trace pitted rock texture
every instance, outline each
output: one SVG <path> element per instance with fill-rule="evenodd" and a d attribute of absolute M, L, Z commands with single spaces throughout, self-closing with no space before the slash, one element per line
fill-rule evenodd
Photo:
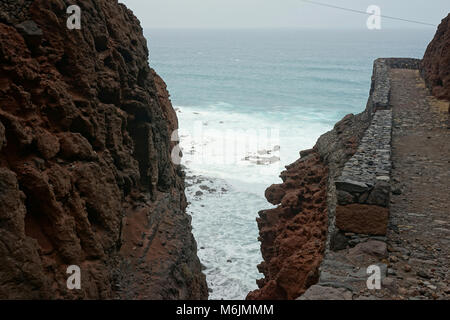
<path fill-rule="evenodd" d="M 440 24 L 434 38 L 428 47 L 424 56 L 422 64 L 422 73 L 427 85 L 435 96 L 440 99 L 445 99 L 450 101 L 450 13 Z"/>
<path fill-rule="evenodd" d="M 82 30 L 67 30 L 66 25 L 68 1 L 56 0 L 23 0 L 19 1 L 1 1 L 0 7 L 0 299 L 105 299 L 120 298 L 177 299 L 202 299 L 208 296 L 205 278 L 196 254 L 196 244 L 191 232 L 190 217 L 185 213 L 184 172 L 170 160 L 171 142 L 170 135 L 177 127 L 177 120 L 164 83 L 148 65 L 148 49 L 139 23 L 130 10 L 115 0 L 88 0 L 79 2 L 82 12 Z M 81 267 L 81 290 L 68 290 L 66 269 L 70 264 Z"/>
<path fill-rule="evenodd" d="M 313 149 L 300 152 L 301 158 L 294 163 L 288 166 L 281 176 L 283 183 L 278 185 L 273 185 L 266 190 L 266 197 L 269 202 L 279 207 L 259 212 L 258 223 L 260 234 L 261 249 L 264 261 L 257 267 L 266 277 L 257 281 L 259 289 L 248 294 L 247 299 L 252 300 L 287 299 L 296 299 L 319 280 L 319 270 L 327 245 L 329 241 L 327 235 L 330 223 L 328 219 L 334 219 L 334 209 L 336 201 L 334 181 L 340 174 L 345 163 L 356 151 L 359 143 L 370 121 L 369 113 L 366 111 L 357 115 L 350 114 L 336 124 L 333 130 L 321 136 Z"/>
<path fill-rule="evenodd" d="M 349 114 L 335 125 L 334 129 L 320 137 L 313 149 L 300 152 L 302 158 L 290 166 L 281 174 L 284 184 L 274 185 L 267 189 L 266 194 L 267 201 L 279 207 L 260 212 L 259 224 L 261 247 L 264 260 L 259 267 L 265 278 L 257 281 L 259 288 L 248 295 L 247 299 L 296 299 L 321 279 L 319 269 L 325 256 L 327 262 L 334 253 L 330 249 L 349 243 L 337 226 L 342 222 L 348 222 L 348 216 L 352 222 L 356 211 L 347 210 L 342 214 L 336 211 L 339 202 L 345 201 L 349 204 L 355 202 L 354 195 L 348 192 L 344 194 L 337 192 L 336 188 L 342 176 L 345 165 L 357 153 L 359 145 L 369 147 L 370 153 L 380 155 L 374 163 L 363 161 L 367 165 L 357 172 L 369 175 L 371 183 L 380 174 L 390 170 L 389 151 L 385 157 L 386 148 L 390 150 L 391 114 L 389 109 L 390 82 L 388 78 L 389 66 L 398 64 L 417 68 L 418 60 L 408 59 L 377 59 L 374 63 L 371 90 L 365 110 L 357 115 Z M 369 225 L 376 234 L 386 234 L 388 214 L 386 203 L 380 204 L 379 194 L 384 195 L 386 181 L 372 183 L 370 187 L 365 182 L 351 181 L 344 184 L 353 188 L 351 192 L 363 193 L 370 189 L 370 193 L 365 201 L 375 204 L 371 210 L 377 208 L 375 223 Z M 323 287 L 314 287 L 313 291 L 305 299 L 317 297 L 317 292 L 323 292 Z M 347 294 L 342 295 L 339 290 L 334 290 L 329 296 L 348 298 Z M 357 219 L 359 227 L 365 226 L 364 219 Z M 314 195 L 325 193 L 325 197 L 315 198 Z M 372 122 L 370 132 L 372 136 L 365 134 Z M 308 233 L 311 227 L 317 231 L 312 234 Z M 359 204 L 355 214 L 361 213 Z M 315 183 L 307 178 L 315 177 Z M 313 199 L 314 207 L 308 204 Z M 356 157 L 354 161 L 359 163 L 360 159 Z M 375 116 L 377 109 L 380 114 Z M 338 213 L 341 219 L 337 221 Z"/>
<path fill-rule="evenodd" d="M 315 283 L 318 278 L 317 270 L 321 260 L 326 238 L 327 222 L 326 195 L 327 171 L 327 170 L 316 151 L 288 167 L 281 175 L 284 183 L 280 185 L 274 185 L 267 190 L 267 199 L 274 204 L 280 204 L 278 208 L 259 212 L 258 224 L 260 231 L 261 249 L 264 260 L 257 268 L 266 276 L 257 282 L 260 289 L 249 294 L 248 299 L 294 299 L 300 295 L 305 288 Z"/>

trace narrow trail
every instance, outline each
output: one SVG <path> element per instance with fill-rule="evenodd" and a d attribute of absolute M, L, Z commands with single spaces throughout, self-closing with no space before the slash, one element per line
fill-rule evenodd
<path fill-rule="evenodd" d="M 322 299 L 329 300 L 341 299 L 350 300 L 360 300 L 449 299 L 450 287 L 448 272 L 450 264 L 450 169 L 450 135 L 448 102 L 438 101 L 430 95 L 418 70 L 402 69 L 390 69 L 389 76 L 391 81 L 390 106 L 392 113 L 392 146 L 391 198 L 389 224 L 386 236 L 371 237 L 353 247 L 337 251 L 329 251 L 321 266 L 319 283 L 311 288 L 299 299 L 306 300 Z M 367 285 L 367 267 L 374 264 L 379 266 L 382 275 L 381 288 L 377 290 L 370 290 Z"/>
<path fill-rule="evenodd" d="M 392 152 L 393 170 L 392 174 L 393 192 L 391 199 L 391 214 L 387 240 L 390 266 L 393 271 L 399 296 L 412 299 L 429 299 L 448 298 L 450 291 L 450 279 L 448 273 L 450 262 L 450 140 L 448 102 L 439 101 L 430 96 L 417 70 L 391 69 L 392 86 L 391 101 L 393 113 L 393 131 Z"/>

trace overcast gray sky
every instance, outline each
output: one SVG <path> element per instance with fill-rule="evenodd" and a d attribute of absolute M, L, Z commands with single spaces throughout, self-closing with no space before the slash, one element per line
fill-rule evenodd
<path fill-rule="evenodd" d="M 359 14 L 314 5 L 297 0 L 119 0 L 133 10 L 144 28 L 268 28 L 291 27 L 326 28 L 365 28 L 367 17 Z M 382 9 L 381 14 L 386 15 L 438 24 L 450 11 L 450 0 L 316 0 L 320 2 L 365 11 L 369 5 L 377 5 Z M 397 21 L 383 19 L 381 28 L 399 28 L 424 27 L 419 25 Z"/>

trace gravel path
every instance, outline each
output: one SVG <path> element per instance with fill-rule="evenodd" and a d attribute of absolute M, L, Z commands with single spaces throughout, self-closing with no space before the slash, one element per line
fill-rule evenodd
<path fill-rule="evenodd" d="M 393 169 L 392 173 L 393 193 L 391 200 L 391 212 L 388 236 L 389 265 L 391 276 L 394 280 L 394 295 L 401 299 L 448 299 L 450 295 L 450 279 L 448 275 L 450 261 L 450 138 L 448 104 L 430 97 L 417 70 L 391 69 L 392 84 L 391 101 L 393 112 Z"/>

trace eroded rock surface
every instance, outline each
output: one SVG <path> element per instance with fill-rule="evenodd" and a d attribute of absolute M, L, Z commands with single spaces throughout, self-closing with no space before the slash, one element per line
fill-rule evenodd
<path fill-rule="evenodd" d="M 171 144 L 170 135 L 177 126 L 177 120 L 164 83 L 148 65 L 148 49 L 139 23 L 130 10 L 115 0 L 79 1 L 82 12 L 82 30 L 69 30 L 66 26 L 68 1 L 58 0 L 24 0 L 0 2 L 0 298 L 14 299 L 19 298 L 107 299 L 119 297 L 161 299 L 202 299 L 207 297 L 206 281 L 196 254 L 196 244 L 191 232 L 190 218 L 185 212 L 184 173 L 170 161 Z M 81 269 L 81 290 L 68 290 L 66 286 L 66 267 L 77 264 Z"/>
<path fill-rule="evenodd" d="M 261 212 L 258 221 L 260 233 L 261 249 L 264 261 L 258 267 L 265 277 L 257 282 L 260 289 L 253 291 L 248 295 L 248 299 L 295 299 L 302 295 L 307 289 L 316 283 L 330 285 L 330 281 L 325 281 L 320 273 L 320 265 L 334 260 L 332 251 L 348 248 L 349 242 L 345 231 L 368 233 L 376 235 L 386 235 L 388 219 L 389 183 L 383 180 L 378 181 L 382 174 L 389 174 L 385 167 L 390 165 L 389 158 L 384 156 L 385 148 L 390 148 L 391 118 L 389 108 L 390 85 L 388 74 L 390 67 L 417 68 L 419 61 L 412 59 L 377 59 L 374 64 L 370 94 L 365 110 L 357 115 L 349 114 L 336 124 L 334 129 L 320 137 L 313 149 L 300 152 L 301 158 L 293 164 L 286 167 L 286 171 L 281 174 L 284 184 L 270 186 L 266 192 L 267 201 L 279 207 Z M 361 195 L 367 193 L 367 197 L 356 199 L 355 194 Z M 387 114 L 386 119 L 378 117 L 376 113 Z M 323 288 L 315 288 L 312 297 Z M 368 154 L 368 159 L 359 155 L 364 152 Z M 336 291 L 331 295 L 338 296 Z"/>
<path fill-rule="evenodd" d="M 422 81 L 412 82 L 420 67 L 429 87 L 438 98 L 449 99 L 450 89 L 450 30 L 450 15 L 442 23 L 423 60 L 404 58 L 388 58 L 375 60 L 370 95 L 365 111 L 358 115 L 348 115 L 336 125 L 334 129 L 321 137 L 313 149 L 301 152 L 301 159 L 289 166 L 282 174 L 283 184 L 270 186 L 266 192 L 266 199 L 277 208 L 260 212 L 259 224 L 261 247 L 264 261 L 259 267 L 265 278 L 258 281 L 259 289 L 248 294 L 248 299 L 294 299 L 304 294 L 300 299 L 330 299 L 443 298 L 448 292 L 448 282 L 442 269 L 445 264 L 445 256 L 442 243 L 448 240 L 445 236 L 447 221 L 442 218 L 442 206 L 448 205 L 448 201 L 429 201 L 430 223 L 423 224 L 418 221 L 427 214 L 408 213 L 400 208 L 428 205 L 430 185 L 426 185 L 426 201 L 416 194 L 406 199 L 398 180 L 391 181 L 391 132 L 405 131 L 407 135 L 415 136 L 402 144 L 415 146 L 406 150 L 400 159 L 394 157 L 395 173 L 420 191 L 416 176 L 433 179 L 428 171 L 445 166 L 439 161 L 434 165 L 423 167 L 421 162 L 407 159 L 412 150 L 430 145 L 434 138 L 440 146 L 427 153 L 439 156 L 447 151 L 445 140 L 448 134 L 438 131 L 444 122 L 448 122 L 448 117 L 439 113 L 444 107 L 447 112 L 448 104 L 441 101 L 426 102 Z M 404 276 L 393 278 L 400 271 L 395 264 L 401 260 L 396 256 L 386 257 L 395 250 L 385 245 L 394 242 L 412 250 L 394 249 L 399 252 L 415 253 L 431 261 L 429 270 L 417 270 L 417 276 L 434 281 L 426 282 Z M 383 291 L 373 294 L 367 287 L 367 268 L 371 264 L 380 268 Z M 419 268 L 420 260 L 410 259 L 409 254 L 402 257 L 413 265 L 404 265 L 404 274 Z M 394 217 L 389 218 L 390 205 L 398 202 L 391 199 L 391 194 L 403 197 L 402 206 L 394 206 Z M 432 186 L 441 189 L 433 195 L 439 199 L 448 196 L 443 182 Z M 416 225 L 393 225 L 399 221 L 410 221 L 404 217 L 405 213 L 412 216 Z M 398 236 L 400 229 L 412 230 L 411 234 L 403 238 Z M 415 163 L 421 168 L 414 173 L 407 165 Z M 444 178 L 448 170 L 438 170 L 436 176 Z M 439 252 L 433 256 L 422 254 L 422 250 Z M 421 127 L 430 127 L 434 130 L 422 134 Z M 401 119 L 400 129 L 391 125 Z M 401 82 L 395 76 L 398 71 L 402 76 Z M 420 284 L 408 291 L 405 287 Z M 410 122 L 414 130 L 407 132 Z M 326 194 L 325 198 L 315 196 L 322 193 Z M 361 138 L 368 128 L 366 138 Z M 422 140 L 429 140 L 422 147 Z M 399 118 L 398 111 L 405 112 Z M 359 145 L 359 154 L 355 154 Z"/>
<path fill-rule="evenodd" d="M 450 13 L 440 24 L 434 38 L 428 47 L 424 56 L 422 64 L 422 73 L 426 82 L 428 87 L 432 90 L 433 95 L 440 99 L 445 99 L 450 101 Z"/>
<path fill-rule="evenodd" d="M 257 281 L 259 289 L 249 293 L 247 299 L 263 300 L 276 299 L 296 299 L 319 280 L 319 268 L 323 259 L 328 240 L 329 217 L 334 217 L 334 212 L 329 211 L 337 201 L 334 190 L 334 182 L 339 176 L 346 161 L 355 153 L 360 140 L 370 121 L 368 113 L 364 112 L 356 116 L 352 114 L 348 115 L 335 125 L 334 129 L 320 137 L 314 148 L 300 152 L 301 158 L 291 165 L 287 166 L 281 177 L 284 182 L 279 185 L 273 185 L 266 190 L 266 200 L 279 207 L 259 212 L 258 224 L 260 232 L 261 249 L 264 261 L 257 267 L 266 277 Z"/>
<path fill-rule="evenodd" d="M 283 185 L 269 187 L 267 194 L 268 200 L 274 204 L 280 204 L 278 208 L 259 212 L 258 224 L 260 231 L 261 250 L 264 260 L 257 268 L 265 275 L 265 279 L 259 280 L 258 285 L 261 289 L 249 294 L 248 299 L 291 299 L 296 298 L 303 288 L 314 283 L 318 279 L 317 269 L 320 264 L 325 242 L 327 226 L 326 193 L 327 170 L 318 154 L 314 153 L 306 160 L 301 160 L 289 166 L 287 171 L 282 173 Z"/>

